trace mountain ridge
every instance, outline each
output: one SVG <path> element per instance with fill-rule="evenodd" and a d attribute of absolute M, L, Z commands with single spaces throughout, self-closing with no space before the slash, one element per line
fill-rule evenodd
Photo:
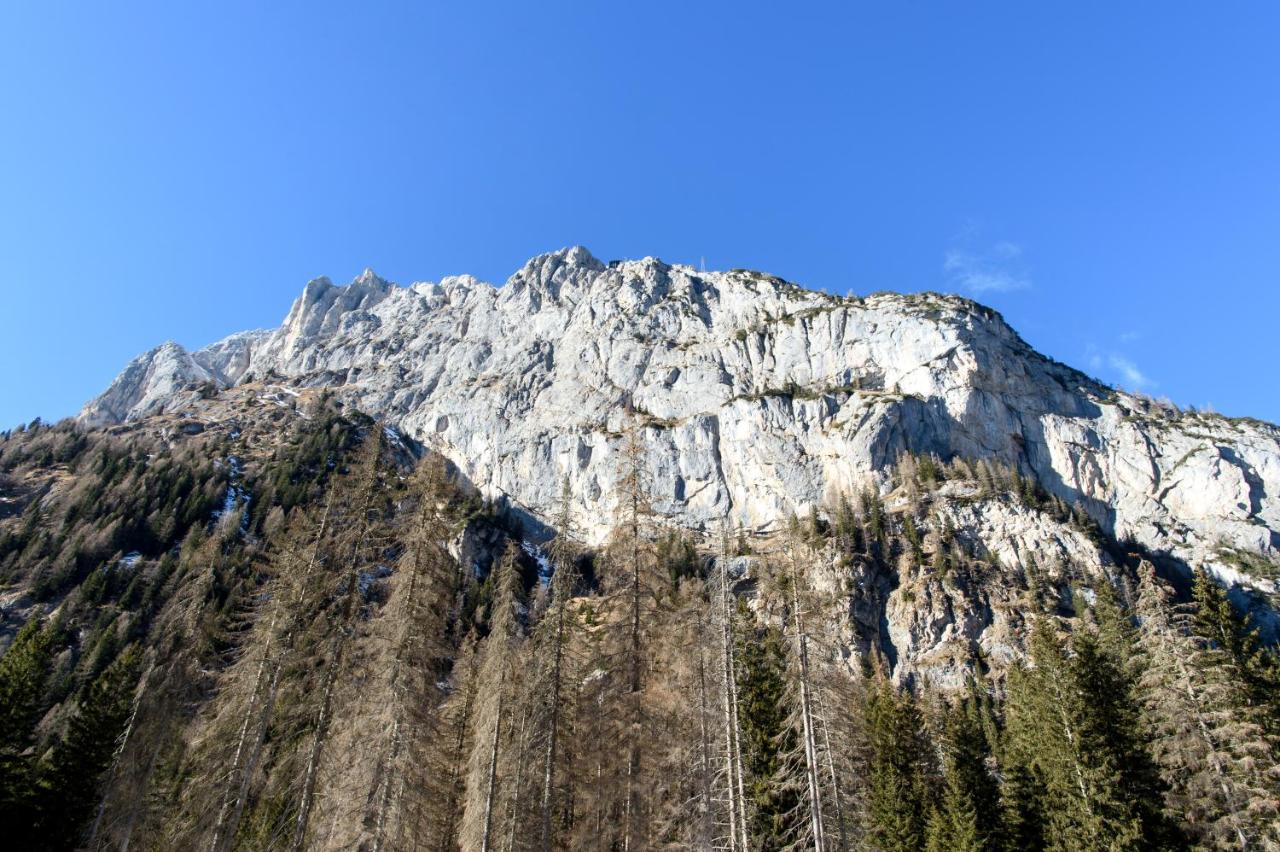
<path fill-rule="evenodd" d="M 725 522 L 767 531 L 791 514 L 818 510 L 884 472 L 903 451 L 1001 461 L 1035 478 L 1049 493 L 1082 507 L 1109 533 L 1190 565 L 1207 564 L 1223 579 L 1274 592 L 1272 579 L 1240 571 L 1237 550 L 1274 561 L 1280 545 L 1280 432 L 1268 424 L 1185 411 L 1112 389 L 1035 351 L 995 311 L 963 297 L 938 294 L 830 296 L 748 269 L 709 273 L 651 258 L 603 263 L 580 246 L 536 256 L 498 288 L 464 275 L 399 287 L 367 270 L 345 287 L 321 277 L 308 283 L 278 329 L 238 333 L 192 353 L 170 343 L 139 356 L 79 417 L 86 425 L 103 425 L 184 408 L 194 396 L 266 376 L 302 387 L 324 387 L 447 457 L 490 499 L 503 499 L 545 523 L 567 479 L 585 536 L 596 543 L 608 536 L 622 431 L 639 427 L 659 509 L 683 525 L 707 530 Z"/>

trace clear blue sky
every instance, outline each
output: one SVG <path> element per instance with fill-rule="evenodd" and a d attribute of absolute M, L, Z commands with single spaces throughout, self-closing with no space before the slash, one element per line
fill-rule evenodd
<path fill-rule="evenodd" d="M 239 329 L 277 325 L 307 279 L 323 274 L 345 282 L 366 266 L 401 284 L 466 271 L 500 283 L 529 256 L 579 242 L 603 259 L 650 255 L 717 268 L 753 267 L 831 291 L 955 290 L 997 307 L 1034 346 L 1105 380 L 1177 401 L 1280 422 L 1275 371 L 1280 353 L 1280 5 L 1273 3 L 579 3 L 66 3 L 13 1 L 0 12 L 0 424 L 72 414 L 138 353 L 170 337 L 195 348 Z"/>

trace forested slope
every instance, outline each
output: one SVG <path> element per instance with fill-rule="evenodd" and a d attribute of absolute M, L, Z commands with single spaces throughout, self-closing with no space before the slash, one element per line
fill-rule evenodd
<path fill-rule="evenodd" d="M 882 475 L 766 535 L 725 525 L 698 535 L 659 512 L 644 458 L 646 419 L 633 414 L 622 435 L 607 517 L 584 518 L 566 482 L 550 530 L 524 530 L 506 504 L 487 504 L 452 465 L 318 391 L 287 399 L 254 384 L 192 402 L 197 418 L 163 414 L 108 428 L 36 424 L 0 440 L 0 577 L 6 650 L 0 660 L 0 825 L 12 848 L 167 849 L 1079 849 L 1276 848 L 1280 668 L 1243 613 L 1204 571 L 1189 584 L 1013 469 L 988 461 L 904 454 Z M 613 530 L 605 543 L 588 545 L 574 532 L 586 521 Z"/>

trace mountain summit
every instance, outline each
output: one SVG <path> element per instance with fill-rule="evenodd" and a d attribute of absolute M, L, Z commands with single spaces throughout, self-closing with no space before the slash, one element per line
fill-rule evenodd
<path fill-rule="evenodd" d="M 647 466 L 658 507 L 687 526 L 706 529 L 724 521 L 764 531 L 852 489 L 908 451 L 999 461 L 1035 478 L 1048 493 L 1081 507 L 1113 536 L 1190 563 L 1212 565 L 1220 577 L 1272 589 L 1268 580 L 1240 574 L 1238 553 L 1275 557 L 1280 541 L 1280 431 L 1268 424 L 1179 409 L 1112 389 L 1035 352 L 992 310 L 963 298 L 929 293 L 837 297 L 804 289 L 770 275 L 744 270 L 704 272 L 650 258 L 604 264 L 581 246 L 534 257 L 499 288 L 466 276 L 399 288 L 368 270 L 344 288 L 321 278 L 309 283 L 277 330 L 238 333 L 194 353 L 170 342 L 138 357 L 79 417 L 86 425 L 108 424 L 185 408 L 204 387 L 226 387 L 269 376 L 301 387 L 323 387 L 450 459 L 484 493 L 546 522 L 567 478 L 589 539 L 604 539 L 617 472 L 616 457 L 629 422 L 642 426 Z"/>
<path fill-rule="evenodd" d="M 499 288 L 465 276 L 399 287 L 367 271 L 347 286 L 311 280 L 278 329 L 239 333 L 193 353 L 170 341 L 136 359 L 76 420 L 0 432 L 0 692 L 10 698 L 0 736 L 1 820 L 18 848 L 347 849 L 914 849 L 1275 848 L 1280 679 L 1277 636 L 1280 433 L 1270 425 L 1180 409 L 1113 389 L 1035 352 L 990 308 L 938 294 L 833 297 L 752 271 L 704 272 L 651 258 L 603 263 L 581 247 L 535 257 Z"/>

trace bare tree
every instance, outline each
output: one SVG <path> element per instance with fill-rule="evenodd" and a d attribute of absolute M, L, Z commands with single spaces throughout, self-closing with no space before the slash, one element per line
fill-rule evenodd
<path fill-rule="evenodd" d="M 335 687 L 343 665 L 343 658 L 354 632 L 355 622 L 361 606 L 361 572 L 370 567 L 367 561 L 376 514 L 380 511 L 376 504 L 381 488 L 379 463 L 383 441 L 381 427 L 374 426 L 366 438 L 355 470 L 353 527 L 339 540 L 345 582 L 339 593 L 339 606 L 336 623 L 332 625 L 331 647 L 326 662 L 312 738 L 305 765 L 291 848 L 299 851 L 305 844 L 314 806 L 319 766 L 332 724 Z"/>
<path fill-rule="evenodd" d="M 294 530 L 274 556 L 275 574 L 279 581 L 272 602 L 271 616 L 262 633 L 260 657 L 253 673 L 249 693 L 241 711 L 236 742 L 219 811 L 212 832 L 210 847 L 214 852 L 226 852 L 231 849 L 243 815 L 250 787 L 274 713 L 282 671 L 290 656 L 303 613 L 305 598 L 313 592 L 312 580 L 317 571 L 333 518 L 333 495 L 328 493 L 322 515 L 310 534 L 305 531 L 311 523 L 300 516 Z M 292 593 L 282 593 L 291 585 Z"/>
<path fill-rule="evenodd" d="M 508 722 L 513 670 L 523 637 L 521 618 L 523 598 L 515 544 L 510 541 L 494 577 L 493 601 L 489 622 L 489 633 L 480 648 L 477 676 L 476 703 L 471 722 L 472 746 L 460 836 L 462 847 L 487 852 L 494 847 L 494 828 L 500 821 L 499 787 L 503 777 L 499 770 L 505 726 Z"/>
<path fill-rule="evenodd" d="M 457 572 L 446 547 L 455 529 L 447 508 L 449 486 L 442 459 L 431 455 L 420 463 L 408 487 L 416 500 L 416 509 L 400 561 L 402 577 L 388 620 L 394 633 L 394 648 L 388 680 L 391 705 L 391 721 L 367 821 L 373 824 L 373 850 L 380 852 L 398 832 L 394 823 L 404 804 L 410 768 L 406 761 L 410 741 L 441 736 L 439 710 L 446 696 L 443 687 L 447 661 L 456 654 L 448 629 L 455 610 Z M 440 785 L 422 783 L 428 779 L 418 778 L 409 795 L 419 797 Z"/>
<path fill-rule="evenodd" d="M 563 487 L 561 507 L 557 520 L 558 533 L 551 546 L 550 557 L 554 572 L 551 582 L 551 611 L 541 623 L 537 638 L 540 644 L 549 645 L 550 667 L 546 696 L 547 708 L 547 726 L 543 765 L 543 778 L 540 807 L 540 849 L 547 852 L 552 848 L 553 837 L 552 830 L 555 808 L 556 780 L 561 721 L 564 703 L 564 682 L 567 650 L 574 628 L 570 602 L 578 581 L 576 561 L 577 556 L 572 538 L 572 520 L 569 483 L 566 477 Z"/>
<path fill-rule="evenodd" d="M 736 641 L 734 626 L 735 601 L 730 588 L 728 529 L 727 524 L 722 533 L 720 551 L 717 566 L 718 605 L 721 660 L 721 702 L 723 710 L 722 735 L 725 751 L 725 766 L 724 775 L 729 806 L 729 846 L 731 850 L 745 852 L 749 848 L 747 830 L 748 818 L 742 753 L 737 680 Z"/>

